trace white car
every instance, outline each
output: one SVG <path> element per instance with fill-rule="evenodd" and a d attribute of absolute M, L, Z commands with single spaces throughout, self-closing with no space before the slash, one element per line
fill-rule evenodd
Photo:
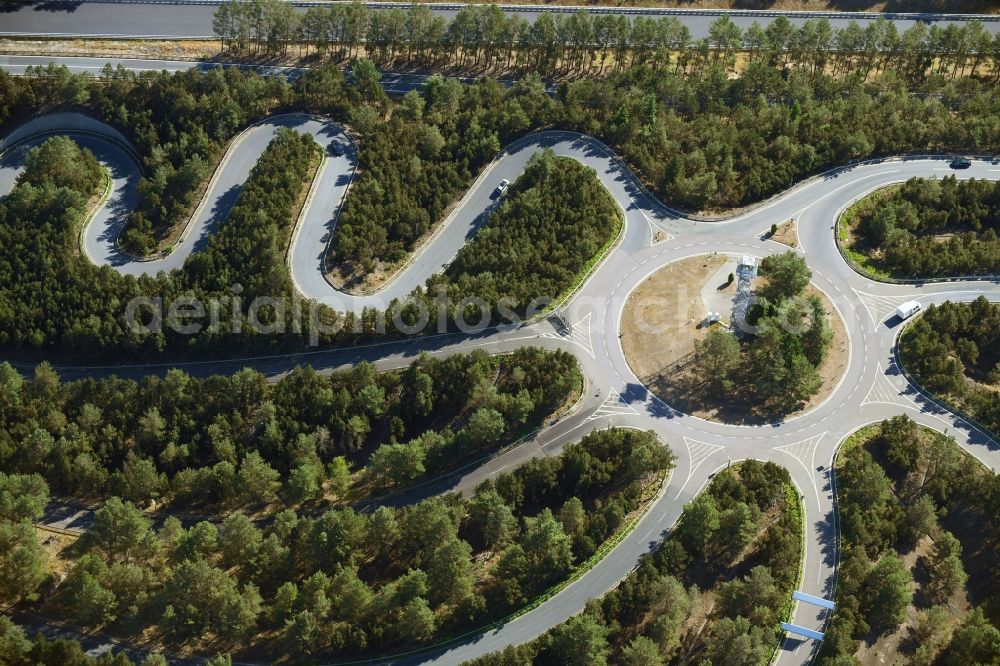
<path fill-rule="evenodd" d="M 501 196 L 505 192 L 509 185 L 509 181 L 506 179 L 502 179 L 496 188 L 495 191 L 496 196 Z"/>

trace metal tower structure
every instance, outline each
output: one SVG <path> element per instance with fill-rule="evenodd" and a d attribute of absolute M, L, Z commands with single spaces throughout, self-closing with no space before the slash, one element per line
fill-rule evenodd
<path fill-rule="evenodd" d="M 758 263 L 756 257 L 749 255 L 743 255 L 736 269 L 737 281 L 737 290 L 733 300 L 731 323 L 733 331 L 739 335 L 745 331 L 746 315 L 752 301 L 751 286 L 752 279 L 758 275 Z"/>

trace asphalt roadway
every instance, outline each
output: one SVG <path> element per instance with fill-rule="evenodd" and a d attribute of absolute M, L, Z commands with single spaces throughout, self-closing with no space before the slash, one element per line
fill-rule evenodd
<path fill-rule="evenodd" d="M 415 287 L 449 260 L 485 218 L 495 186 L 503 178 L 514 181 L 531 155 L 546 147 L 591 167 L 621 207 L 627 220 L 617 245 L 555 317 L 466 335 L 451 335 L 292 355 L 173 364 L 195 374 L 228 373 L 248 365 L 276 378 L 303 361 L 327 371 L 368 359 L 382 368 L 401 367 L 422 351 L 443 355 L 481 348 L 498 354 L 527 344 L 567 350 L 577 357 L 591 385 L 579 407 L 537 437 L 484 464 L 424 488 L 421 492 L 466 491 L 484 478 L 536 455 L 550 455 L 596 428 L 627 426 L 652 430 L 676 453 L 677 465 L 661 493 L 631 533 L 590 571 L 539 607 L 498 628 L 450 646 L 387 662 L 453 664 L 533 639 L 581 610 L 588 599 L 601 596 L 629 573 L 641 557 L 656 547 L 692 498 L 726 465 L 744 459 L 771 460 L 787 468 L 804 499 L 805 545 L 800 591 L 832 601 L 836 582 L 836 517 L 831 462 L 839 444 L 858 427 L 900 414 L 954 437 L 961 447 L 994 471 L 1000 468 L 1000 444 L 928 398 L 899 371 L 894 347 L 901 324 L 893 313 L 897 304 L 913 298 L 925 305 L 950 300 L 970 300 L 981 294 L 1000 302 L 1000 283 L 984 280 L 896 285 L 872 281 L 851 270 L 834 243 L 834 221 L 846 206 L 876 188 L 916 176 L 933 177 L 952 173 L 946 157 L 888 159 L 836 169 L 812 178 L 742 214 L 723 221 L 698 222 L 669 209 L 644 190 L 626 166 L 598 141 L 578 134 L 551 132 L 533 134 L 507 147 L 476 181 L 455 211 L 379 296 L 362 300 L 336 291 L 322 278 L 320 259 L 355 166 L 352 143 L 335 123 L 316 117 L 279 116 L 248 130 L 232 146 L 176 256 L 195 250 L 224 216 L 246 174 L 277 127 L 288 126 L 312 133 L 329 151 L 336 143 L 345 153 L 326 160 L 317 190 L 296 227 L 289 261 L 295 284 L 308 295 L 348 309 L 382 303 Z M 797 218 L 801 253 L 813 272 L 813 283 L 827 294 L 845 322 L 851 351 L 839 385 L 820 406 L 782 422 L 752 426 L 725 425 L 681 413 L 654 397 L 630 369 L 619 343 L 619 320 L 626 298 L 647 276 L 666 264 L 690 256 L 714 252 L 762 257 L 788 249 L 763 237 L 770 225 Z M 179 265 L 173 254 L 160 264 L 135 263 L 114 253 L 113 241 L 135 197 L 137 168 L 127 149 L 92 132 L 79 136 L 115 174 L 111 203 L 98 212 L 85 233 L 84 251 L 93 259 L 130 274 Z M 57 366 L 63 377 L 112 374 L 139 376 L 172 367 L 168 364 L 131 366 Z M 809 662 L 819 642 L 788 633 L 775 661 L 781 665 Z M 24 148 L 40 140 L 37 136 L 0 156 L 0 195 L 8 192 L 23 162 Z M 799 601 L 794 608 L 792 623 L 821 633 L 829 616 L 826 609 Z M 1000 178 L 1000 164 L 975 159 L 971 168 L 955 173 L 962 178 Z M 54 527 L 85 528 L 87 512 L 57 511 L 49 518 Z M 65 633 L 59 626 L 22 617 L 23 622 L 54 635 Z M 109 640 L 94 635 L 83 637 L 88 647 L 109 649 Z M 79 123 L 66 121 L 67 134 L 79 130 Z M 653 243 L 660 230 L 668 239 Z"/>
<path fill-rule="evenodd" d="M 151 71 L 175 72 L 192 69 L 204 71 L 222 67 L 233 67 L 255 71 L 266 76 L 283 76 L 289 79 L 295 79 L 304 72 L 305 68 L 283 66 L 204 62 L 189 60 L 146 60 L 130 58 L 73 56 L 61 57 L 26 55 L 0 55 L 0 68 L 14 75 L 24 75 L 28 67 L 47 66 L 51 61 L 66 67 L 71 73 L 98 76 L 106 65 L 114 67 L 121 66 L 134 72 Z M 427 78 L 427 75 L 380 71 L 381 85 L 388 94 L 404 94 L 410 90 L 421 89 Z M 455 77 L 464 82 L 470 82 L 475 80 L 469 77 Z M 500 80 L 506 84 L 510 81 Z"/>
<path fill-rule="evenodd" d="M 213 38 L 212 15 L 220 3 L 216 0 L 24 0 L 14 0 L 0 4 L 0 34 L 27 36 L 37 35 L 58 36 L 192 38 Z M 1000 16 L 992 15 L 979 16 L 958 14 L 906 13 L 879 14 L 870 12 L 781 12 L 769 10 L 711 10 L 626 7 L 583 7 L 501 4 L 501 8 L 509 15 L 516 14 L 532 23 L 541 13 L 585 11 L 656 18 L 674 16 L 689 29 L 693 39 L 707 37 L 711 23 L 725 13 L 744 30 L 756 21 L 765 26 L 781 14 L 797 26 L 811 18 L 825 17 L 834 29 L 844 28 L 852 19 L 863 27 L 881 15 L 892 21 L 901 33 L 918 22 L 945 27 L 950 24 L 961 24 L 976 18 L 983 21 L 986 30 L 994 34 L 1000 30 Z M 433 13 L 451 19 L 462 5 L 458 3 L 427 3 Z M 367 6 L 375 10 L 393 7 L 406 8 L 408 3 L 370 2 Z M 323 4 L 306 0 L 293 2 L 300 11 L 313 4 Z"/>

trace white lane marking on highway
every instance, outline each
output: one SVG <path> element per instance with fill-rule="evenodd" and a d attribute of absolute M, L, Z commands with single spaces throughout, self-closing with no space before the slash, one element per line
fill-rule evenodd
<path fill-rule="evenodd" d="M 824 432 L 801 441 L 786 445 L 775 447 L 775 450 L 781 451 L 790 455 L 801 463 L 811 475 L 814 467 L 816 450 L 820 440 L 825 436 L 826 430 Z"/>
<path fill-rule="evenodd" d="M 679 498 L 684 489 L 692 477 L 694 473 L 701 464 L 718 450 L 722 450 L 725 447 L 691 439 L 686 436 L 682 436 L 689 455 L 689 471 L 684 483 L 679 490 L 674 499 Z"/>
<path fill-rule="evenodd" d="M 543 338 L 562 340 L 567 340 L 583 349 L 592 359 L 596 360 L 591 337 L 591 328 L 590 324 L 591 314 L 589 311 L 586 315 L 574 324 L 567 325 L 560 331 L 542 333 Z"/>
<path fill-rule="evenodd" d="M 859 181 L 853 181 L 836 188 L 806 205 L 790 218 L 799 220 L 809 209 L 825 199 L 848 187 L 855 185 Z M 872 178 L 897 173 L 901 170 L 896 169 L 892 170 L 885 170 L 866 175 L 861 177 L 863 179 Z M 840 216 L 839 211 L 835 218 L 838 220 Z M 788 191 L 790 193 L 795 187 Z"/>
<path fill-rule="evenodd" d="M 649 216 L 638 204 L 635 204 L 636 208 L 648 224 L 650 233 L 651 240 L 654 245 L 658 242 L 656 240 L 657 231 L 661 231 L 665 234 L 666 238 L 659 242 L 662 242 L 670 240 L 675 237 L 664 230 L 652 219 Z"/>

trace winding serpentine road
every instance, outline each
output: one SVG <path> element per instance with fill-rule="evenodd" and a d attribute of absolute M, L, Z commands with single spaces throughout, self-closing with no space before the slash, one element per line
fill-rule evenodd
<path fill-rule="evenodd" d="M 915 176 L 941 176 L 951 172 L 946 158 L 891 159 L 836 169 L 806 181 L 744 213 L 721 222 L 699 222 L 680 215 L 655 200 L 605 146 L 586 136 L 563 132 L 536 133 L 514 143 L 483 171 L 453 214 L 382 293 L 363 299 L 338 292 L 322 278 L 322 256 L 356 163 L 353 143 L 332 121 L 303 115 L 279 116 L 249 128 L 233 142 L 182 240 L 172 254 L 156 262 L 135 262 L 117 252 L 114 241 L 135 199 L 139 173 L 132 150 L 112 128 L 74 114 L 56 114 L 32 120 L 0 143 L 0 193 L 10 192 L 28 149 L 53 133 L 68 133 L 92 150 L 113 174 L 113 193 L 84 232 L 84 250 L 91 259 L 128 275 L 177 268 L 191 252 L 196 251 L 226 215 L 254 163 L 280 126 L 311 133 L 328 153 L 310 201 L 295 230 L 289 261 L 294 282 L 305 295 L 342 309 L 356 310 L 403 296 L 446 264 L 486 218 L 493 188 L 502 177 L 514 181 L 532 155 L 546 147 L 591 167 L 624 211 L 626 222 L 618 244 L 555 318 L 468 335 L 448 335 L 341 350 L 318 350 L 301 354 L 180 364 L 57 368 L 64 377 L 111 374 L 139 376 L 177 366 L 195 374 L 226 373 L 248 365 L 276 378 L 304 361 L 326 371 L 368 359 L 382 368 L 401 367 L 420 351 L 446 355 L 480 347 L 497 354 L 526 344 L 566 350 L 575 354 L 592 385 L 578 409 L 535 438 L 469 472 L 442 480 L 433 490 L 469 490 L 486 477 L 535 455 L 550 455 L 595 428 L 622 425 L 654 430 L 677 454 L 677 466 L 664 489 L 630 535 L 588 573 L 537 608 L 495 630 L 435 652 L 398 659 L 394 663 L 454 663 L 528 641 L 580 611 L 587 600 L 610 590 L 660 541 L 688 503 L 721 467 L 744 458 L 771 460 L 787 468 L 804 499 L 806 535 L 801 592 L 832 600 L 836 578 L 836 520 L 831 462 L 839 444 L 858 427 L 904 412 L 920 424 L 948 432 L 960 446 L 995 471 L 1000 468 L 1000 444 L 924 395 L 901 374 L 893 354 L 900 326 L 893 313 L 898 303 L 915 298 L 923 304 L 972 299 L 981 294 L 1000 302 L 1000 284 L 984 280 L 902 286 L 874 282 L 854 272 L 843 260 L 834 242 L 833 227 L 841 209 L 876 188 Z M 637 285 L 663 265 L 689 256 L 713 252 L 762 257 L 788 248 L 760 238 L 772 223 L 797 218 L 802 253 L 813 272 L 813 283 L 826 293 L 843 318 L 850 340 L 850 354 L 841 382 L 825 402 L 806 413 L 779 423 L 756 426 L 723 425 L 682 414 L 651 395 L 629 368 L 619 342 L 619 320 L 626 298 Z M 788 633 L 775 661 L 783 665 L 809 662 L 819 642 Z M 792 623 L 822 632 L 829 612 L 818 606 L 797 602 Z M 74 528 L 86 524 L 86 512 L 57 511 L 46 518 L 52 526 Z M 998 163 L 978 160 L 959 177 L 1000 178 Z M 109 645 L 101 637 L 84 637 L 90 647 Z M 34 625 L 56 635 L 63 632 L 54 625 Z M 668 239 L 654 244 L 656 232 L 664 232 Z"/>

